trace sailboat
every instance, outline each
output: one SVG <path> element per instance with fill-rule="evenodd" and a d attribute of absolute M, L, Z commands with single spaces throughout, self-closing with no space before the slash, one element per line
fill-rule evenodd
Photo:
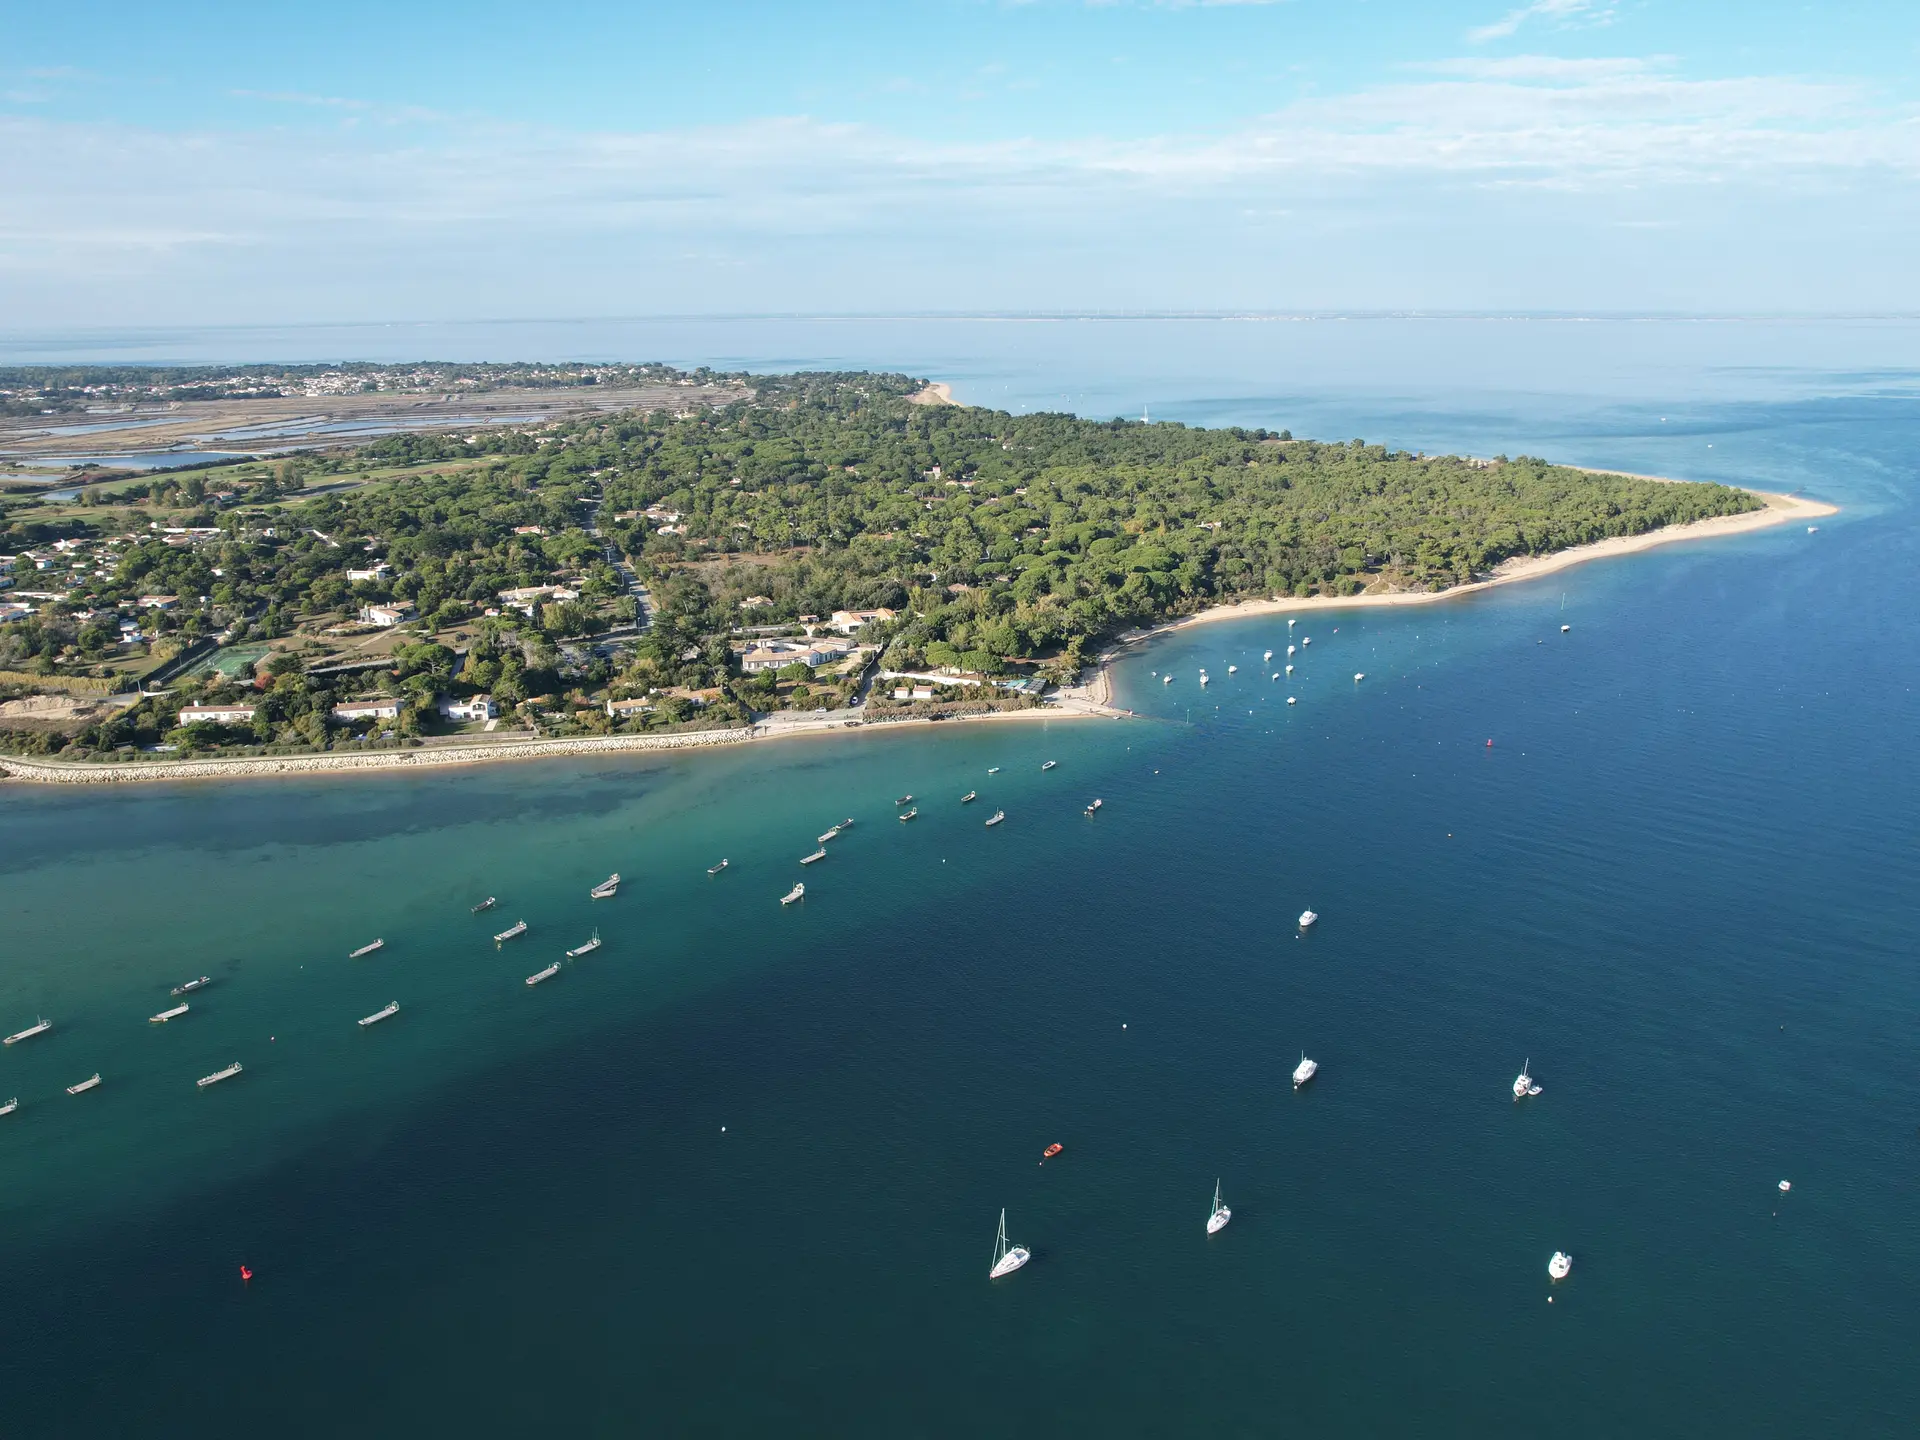
<path fill-rule="evenodd" d="M 1522 1070 L 1513 1083 L 1512 1088 L 1513 1097 L 1516 1102 L 1523 1097 L 1540 1095 L 1542 1088 L 1534 1083 L 1530 1074 L 1530 1058 L 1523 1066 Z"/>
<path fill-rule="evenodd" d="M 471 913 L 478 914 L 493 909 L 497 903 L 497 897 L 489 896 L 481 902 L 471 907 Z"/>
<path fill-rule="evenodd" d="M 993 816 L 989 817 L 984 823 L 986 827 L 992 827 L 1001 823 L 1005 818 L 1005 814 L 1004 810 L 996 810 Z"/>
<path fill-rule="evenodd" d="M 784 906 L 802 900 L 805 894 L 805 884 L 796 883 L 788 893 L 782 897 L 780 903 Z"/>
<path fill-rule="evenodd" d="M 1210 1215 L 1206 1225 L 1207 1233 L 1211 1235 L 1224 1228 L 1231 1218 L 1231 1210 L 1222 1202 L 1220 1184 L 1218 1178 Z"/>
<path fill-rule="evenodd" d="M 997 1279 L 1009 1274 L 1025 1265 L 1031 1258 L 1029 1250 L 1022 1246 L 1009 1246 L 1005 1223 L 1005 1208 L 1001 1212 L 989 1278 Z"/>
<path fill-rule="evenodd" d="M 578 958 L 600 948 L 601 939 L 597 927 L 593 932 L 591 939 L 579 946 L 566 951 L 567 958 Z"/>
<path fill-rule="evenodd" d="M 605 881 L 593 887 L 589 892 L 590 898 L 597 900 L 616 896 L 621 880 L 619 873 L 615 872 Z"/>
<path fill-rule="evenodd" d="M 1301 1060 L 1292 1075 L 1293 1085 L 1296 1090 L 1313 1078 L 1317 1071 L 1317 1062 L 1305 1056 L 1303 1051 Z"/>
<path fill-rule="evenodd" d="M 708 868 L 707 872 L 710 876 L 718 874 L 726 868 L 730 862 L 724 858 L 716 865 Z"/>

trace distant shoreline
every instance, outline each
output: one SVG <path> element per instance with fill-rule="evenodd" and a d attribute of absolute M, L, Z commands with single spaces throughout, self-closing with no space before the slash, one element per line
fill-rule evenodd
<path fill-rule="evenodd" d="M 1088 683 L 1072 692 L 1103 706 L 1112 705 L 1111 665 L 1119 656 L 1136 646 L 1192 626 L 1229 620 L 1333 610 L 1426 605 L 1455 599 L 1503 585 L 1539 578 L 1590 561 L 1630 554 L 1677 542 L 1723 537 L 1839 513 L 1836 505 L 1778 493 L 1747 490 L 1767 503 L 1763 509 L 1662 527 L 1633 536 L 1616 537 L 1539 556 L 1519 557 L 1500 563 L 1487 578 L 1441 590 L 1251 600 L 1218 605 L 1123 636 L 1097 658 L 1097 673 Z M 1634 476 L 1663 483 L 1678 483 L 1667 477 Z M 1617 471 L 1592 471 L 1604 474 L 1622 474 Z"/>
<path fill-rule="evenodd" d="M 84 785 L 250 779 L 268 776 L 432 769 L 536 759 L 707 748 L 932 724 L 932 716 L 875 723 L 836 712 L 816 719 L 766 722 L 734 729 L 641 735 L 517 741 L 488 745 L 363 753 L 144 762 L 67 761 L 0 755 L 0 777 L 39 784 Z M 1763 510 L 1712 518 L 1501 563 L 1488 578 L 1440 591 L 1256 600 L 1221 605 L 1122 636 L 1098 656 L 1092 676 L 1037 708 L 942 718 L 940 724 L 1037 719 L 1130 718 L 1133 712 L 1113 707 L 1112 662 L 1145 642 L 1192 626 L 1229 620 L 1330 610 L 1422 605 L 1452 600 L 1501 585 L 1538 578 L 1576 565 L 1688 540 L 1716 538 L 1836 514 L 1837 506 L 1788 495 L 1749 491 L 1767 502 Z"/>

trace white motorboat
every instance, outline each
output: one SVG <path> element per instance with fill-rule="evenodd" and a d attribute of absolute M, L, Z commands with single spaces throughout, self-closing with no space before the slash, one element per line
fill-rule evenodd
<path fill-rule="evenodd" d="M 897 819 L 902 822 L 911 821 L 917 817 L 917 806 L 907 810 L 898 815 Z"/>
<path fill-rule="evenodd" d="M 788 893 L 782 897 L 780 903 L 784 906 L 802 900 L 805 894 L 805 885 L 796 883 Z"/>
<path fill-rule="evenodd" d="M 382 949 L 384 945 L 384 939 L 376 939 L 376 940 L 353 951 L 349 955 L 349 959 L 360 958 Z"/>
<path fill-rule="evenodd" d="M 996 810 L 996 812 L 984 822 L 986 827 L 992 827 L 997 825 L 1004 821 L 1005 817 L 1005 810 Z"/>
<path fill-rule="evenodd" d="M 1237 665 L 1233 664 L 1228 665 L 1227 673 L 1230 675 L 1237 673 Z"/>
<path fill-rule="evenodd" d="M 1103 807 L 1103 799 L 1096 798 L 1090 804 L 1086 806 L 1083 813 L 1087 816 L 1092 816 Z"/>
<path fill-rule="evenodd" d="M 1206 1229 L 1208 1234 L 1214 1234 L 1225 1227 L 1231 1218 L 1231 1211 L 1222 1201 L 1219 1181 L 1217 1179 L 1215 1193 Z"/>
<path fill-rule="evenodd" d="M 18 1097 L 14 1097 L 5 1104 L 0 1106 L 0 1115 L 10 1114 L 17 1110 L 19 1103 Z"/>
<path fill-rule="evenodd" d="M 1296 652 L 1296 646 L 1289 644 L 1286 652 L 1289 657 L 1292 657 Z"/>
<path fill-rule="evenodd" d="M 1564 1252 L 1556 1251 L 1551 1258 L 1547 1267 L 1550 1278 L 1556 1281 L 1566 1278 L 1570 1272 L 1573 1261 L 1571 1256 Z"/>
<path fill-rule="evenodd" d="M 574 959 L 590 953 L 600 948 L 602 942 L 599 933 L 596 928 L 589 940 L 581 945 L 565 951 L 567 958 Z"/>
<path fill-rule="evenodd" d="M 1560 628 L 1562 634 L 1570 632 L 1571 627 L 1570 624 L 1562 624 Z"/>
<path fill-rule="evenodd" d="M 914 799 L 913 795 L 910 793 L 896 799 L 896 807 L 908 805 L 912 803 Z"/>
<path fill-rule="evenodd" d="M 617 893 L 622 877 L 616 872 L 609 876 L 607 880 L 592 888 L 589 893 L 591 899 L 613 898 Z"/>
<path fill-rule="evenodd" d="M 43 1033 L 51 1028 L 51 1022 L 39 1017 L 36 1024 L 6 1037 L 2 1043 L 6 1046 L 10 1046 Z"/>
<path fill-rule="evenodd" d="M 1297 618 L 1290 618 L 1287 623 L 1290 631 L 1292 630 L 1297 623 Z"/>
<path fill-rule="evenodd" d="M 1263 663 L 1270 662 L 1274 652 L 1269 649 L 1263 653 Z"/>
<path fill-rule="evenodd" d="M 1297 704 L 1297 697 L 1288 696 L 1286 703 L 1290 706 Z"/>
<path fill-rule="evenodd" d="M 1001 767 L 998 766 L 988 767 L 987 772 L 990 775 L 999 773 Z"/>
<path fill-rule="evenodd" d="M 1303 637 L 1300 643 L 1302 647 L 1308 646 L 1311 642 L 1310 637 Z"/>
<path fill-rule="evenodd" d="M 189 1004 L 183 1003 L 175 1007 L 163 1011 L 151 1016 L 149 1020 L 149 1024 L 164 1024 L 189 1012 Z"/>
<path fill-rule="evenodd" d="M 1043 772 L 1056 767 L 1058 762 L 1055 760 L 1048 760 L 1042 764 L 1040 768 Z"/>
<path fill-rule="evenodd" d="M 206 1088 L 234 1077 L 242 1073 L 244 1067 L 236 1060 L 226 1067 L 201 1078 L 195 1082 L 198 1088 Z"/>
<path fill-rule="evenodd" d="M 1210 683 L 1210 678 L 1203 670 L 1199 677 L 1199 683 L 1204 687 Z"/>
<path fill-rule="evenodd" d="M 810 865 L 826 858 L 827 852 L 823 847 L 800 859 L 799 863 L 803 866 Z"/>
<path fill-rule="evenodd" d="M 523 920 L 502 932 L 497 933 L 494 937 L 497 945 L 525 934 L 528 928 L 527 923 Z"/>
<path fill-rule="evenodd" d="M 1032 1258 L 1027 1247 L 1010 1245 L 1007 1240 L 1004 1208 L 1000 1217 L 989 1275 L 992 1279 L 1001 1278 L 1024 1266 Z"/>
<path fill-rule="evenodd" d="M 1298 920 L 1299 927 L 1304 930 L 1313 926 L 1319 918 L 1316 912 L 1310 909 L 1303 911 Z"/>
<path fill-rule="evenodd" d="M 555 962 L 547 967 L 527 977 L 524 983 L 530 987 L 543 983 L 560 973 L 562 966 L 560 962 Z"/>
<path fill-rule="evenodd" d="M 1290 676 L 1292 674 L 1295 667 L 1291 664 L 1287 664 L 1284 668 L 1284 673 Z"/>
<path fill-rule="evenodd" d="M 87 1079 L 77 1084 L 66 1087 L 67 1093 L 75 1095 L 82 1093 L 97 1087 L 102 1083 L 102 1076 L 97 1072 Z"/>
<path fill-rule="evenodd" d="M 1807 528 L 1807 533 L 1812 534 L 1817 532 L 1819 528 L 1818 526 L 1810 525 Z"/>
<path fill-rule="evenodd" d="M 707 872 L 710 876 L 718 874 L 726 868 L 730 863 L 728 859 L 724 859 L 716 865 L 708 868 Z"/>
<path fill-rule="evenodd" d="M 393 1001 L 372 1014 L 361 1018 L 357 1023 L 359 1027 L 366 1028 L 381 1022 L 397 1014 L 401 1008 L 397 1001 Z"/>
<path fill-rule="evenodd" d="M 1512 1090 L 1514 1101 L 1530 1096 L 1536 1096 L 1542 1093 L 1542 1087 L 1534 1083 L 1530 1073 L 1530 1058 L 1523 1066 L 1522 1070 L 1513 1083 Z"/>
<path fill-rule="evenodd" d="M 1778 1184 L 1778 1188 L 1781 1193 L 1789 1193 L 1791 1189 L 1791 1182 L 1783 1179 Z"/>
<path fill-rule="evenodd" d="M 1161 678 L 1163 685 L 1171 684 L 1173 676 L 1169 675 Z"/>
<path fill-rule="evenodd" d="M 977 791 L 970 791 L 962 797 L 960 803 L 964 804 L 973 802 L 977 797 Z"/>
<path fill-rule="evenodd" d="M 1356 672 L 1353 677 L 1355 683 L 1359 683 L 1365 679 L 1365 675 L 1364 672 Z"/>
<path fill-rule="evenodd" d="M 492 909 L 497 905 L 497 897 L 489 896 L 481 902 L 471 907 L 470 913 L 476 914 L 483 913 Z"/>
<path fill-rule="evenodd" d="M 211 977 L 203 976 L 172 988 L 171 995 L 177 997 L 194 992 L 211 984 Z"/>
<path fill-rule="evenodd" d="M 1313 1078 L 1317 1072 L 1318 1067 L 1317 1062 L 1306 1057 L 1303 1051 L 1301 1059 L 1292 1074 L 1293 1085 L 1297 1089 Z"/>

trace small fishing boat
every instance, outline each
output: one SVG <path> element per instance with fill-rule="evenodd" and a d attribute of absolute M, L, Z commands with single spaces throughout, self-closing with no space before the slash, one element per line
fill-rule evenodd
<path fill-rule="evenodd" d="M 607 880 L 592 888 L 589 893 L 592 899 L 612 898 L 616 895 L 621 881 L 621 876 L 615 871 Z"/>
<path fill-rule="evenodd" d="M 895 803 L 897 807 L 911 804 L 915 797 L 910 793 L 896 799 Z"/>
<path fill-rule="evenodd" d="M 165 1024 L 171 1020 L 187 1014 L 190 1008 L 188 1004 L 183 1003 L 170 1009 L 165 1010 L 150 1017 L 149 1024 Z"/>
<path fill-rule="evenodd" d="M 1096 798 L 1090 804 L 1086 806 L 1083 812 L 1085 816 L 1092 816 L 1103 806 L 1103 799 Z"/>
<path fill-rule="evenodd" d="M 1534 1083 L 1530 1074 L 1530 1058 L 1523 1066 L 1522 1070 L 1513 1083 L 1512 1092 L 1515 1101 L 1542 1093 L 1542 1088 Z"/>
<path fill-rule="evenodd" d="M 361 958 L 382 949 L 384 945 L 384 939 L 376 939 L 376 940 L 351 952 L 349 958 Z"/>
<path fill-rule="evenodd" d="M 707 872 L 710 876 L 719 874 L 722 871 L 727 868 L 730 863 L 728 859 L 723 858 L 718 864 L 708 868 Z"/>
<path fill-rule="evenodd" d="M 799 863 L 804 866 L 810 865 L 826 858 L 827 853 L 824 848 L 820 848 L 806 856 L 802 857 Z"/>
<path fill-rule="evenodd" d="M 1032 1258 L 1026 1247 L 1009 1245 L 1006 1234 L 1004 1208 L 1001 1213 L 990 1272 L 990 1278 L 997 1279 L 1009 1274 L 1025 1265 Z"/>
<path fill-rule="evenodd" d="M 1560 628 L 1562 634 L 1570 632 L 1571 626 L 1568 624 L 1562 624 Z"/>
<path fill-rule="evenodd" d="M 1224 1228 L 1231 1218 L 1231 1211 L 1224 1203 L 1221 1197 L 1220 1183 L 1218 1178 L 1209 1218 L 1206 1224 L 1206 1232 L 1211 1235 Z"/>
<path fill-rule="evenodd" d="M 1296 1090 L 1313 1078 L 1317 1072 L 1317 1062 L 1306 1057 L 1303 1051 L 1301 1059 L 1292 1074 L 1293 1085 Z"/>
<path fill-rule="evenodd" d="M 1052 1158 L 1063 1152 L 1064 1146 L 1056 1142 L 1046 1147 L 1043 1152 L 1043 1159 Z"/>
<path fill-rule="evenodd" d="M 898 815 L 896 818 L 902 822 L 910 821 L 917 817 L 917 806 Z"/>
<path fill-rule="evenodd" d="M 1566 1278 L 1570 1272 L 1572 1264 L 1572 1257 L 1564 1252 L 1556 1251 L 1549 1261 L 1548 1272 L 1551 1278 L 1556 1281 Z"/>
<path fill-rule="evenodd" d="M 66 1087 L 67 1093 L 75 1095 L 82 1093 L 97 1087 L 103 1082 L 100 1073 L 96 1072 L 95 1074 L 79 1083 Z"/>
<path fill-rule="evenodd" d="M 1271 649 L 1263 652 L 1263 663 L 1270 662 L 1270 661 L 1274 653 Z"/>
<path fill-rule="evenodd" d="M 18 1097 L 14 1097 L 5 1104 L 0 1106 L 0 1115 L 5 1115 L 13 1113 L 18 1108 L 19 1102 Z"/>
<path fill-rule="evenodd" d="M 1161 678 L 1163 685 L 1171 685 L 1173 676 L 1169 675 Z"/>
<path fill-rule="evenodd" d="M 498 945 L 525 934 L 528 928 L 527 923 L 523 920 L 506 930 L 498 933 L 493 937 Z"/>
<path fill-rule="evenodd" d="M 1284 669 L 1284 673 L 1288 675 L 1292 674 L 1295 667 L 1290 663 L 1285 665 Z"/>
<path fill-rule="evenodd" d="M 194 992 L 211 984 L 211 976 L 202 976 L 172 988 L 171 995 L 177 997 Z"/>
<path fill-rule="evenodd" d="M 1004 810 L 996 810 L 996 812 L 984 822 L 985 826 L 990 827 L 1000 824 L 1005 818 L 1005 814 Z"/>
<path fill-rule="evenodd" d="M 1054 760 L 1048 760 L 1042 764 L 1040 768 L 1042 772 L 1055 768 L 1058 762 Z"/>
<path fill-rule="evenodd" d="M 357 1024 L 362 1028 L 366 1028 L 392 1017 L 399 1012 L 400 1006 L 397 1001 L 393 1001 L 377 1011 L 358 1020 Z"/>
<path fill-rule="evenodd" d="M 602 942 L 599 933 L 596 928 L 590 940 L 565 952 L 568 959 L 578 958 L 599 949 Z"/>
<path fill-rule="evenodd" d="M 841 827 L 836 826 L 816 837 L 817 844 L 824 845 L 837 838 L 841 832 Z"/>
<path fill-rule="evenodd" d="M 470 913 L 477 914 L 492 910 L 497 904 L 497 897 L 489 896 L 481 902 L 473 906 Z"/>
<path fill-rule="evenodd" d="M 51 1022 L 39 1017 L 36 1024 L 6 1037 L 0 1043 L 10 1046 L 43 1033 L 51 1028 Z"/>
<path fill-rule="evenodd" d="M 535 986 L 549 980 L 560 973 L 562 967 L 559 961 L 554 963 L 526 978 L 524 983 L 529 987 Z"/>
<path fill-rule="evenodd" d="M 805 894 L 805 885 L 797 882 L 788 893 L 782 897 L 780 903 L 784 906 L 802 900 Z"/>
<path fill-rule="evenodd" d="M 1299 927 L 1304 930 L 1313 926 L 1319 918 L 1316 912 L 1310 909 L 1303 911 L 1298 920 Z"/>
<path fill-rule="evenodd" d="M 970 791 L 962 797 L 960 803 L 964 804 L 973 802 L 977 797 L 977 791 Z"/>
<path fill-rule="evenodd" d="M 1237 673 L 1237 664 L 1230 664 L 1226 672 L 1230 675 Z"/>

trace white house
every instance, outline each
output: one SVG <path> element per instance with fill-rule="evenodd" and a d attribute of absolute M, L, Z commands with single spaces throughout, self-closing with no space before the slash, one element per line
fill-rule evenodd
<path fill-rule="evenodd" d="M 370 701 L 356 702 L 334 706 L 329 714 L 335 722 L 342 723 L 373 719 L 398 719 L 402 703 L 398 699 L 383 698 Z"/>
<path fill-rule="evenodd" d="M 606 711 L 610 718 L 620 718 L 637 714 L 650 713 L 656 709 L 655 703 L 648 699 L 626 699 L 606 701 Z"/>
<path fill-rule="evenodd" d="M 391 572 L 391 567 L 383 560 L 368 568 L 350 569 L 346 572 L 347 579 L 352 583 L 375 582 L 385 579 Z"/>
<path fill-rule="evenodd" d="M 238 704 L 191 704 L 182 707 L 178 713 L 179 723 L 185 725 L 199 722 L 223 725 L 237 725 L 250 724 L 259 711 L 257 706 Z"/>
<path fill-rule="evenodd" d="M 178 605 L 178 597 L 169 595 L 148 595 L 140 597 L 138 604 L 141 608 L 168 611 L 174 610 Z"/>
<path fill-rule="evenodd" d="M 363 621 L 382 628 L 393 628 L 412 618 L 415 613 L 415 607 L 407 602 L 365 606 L 359 611 L 359 618 Z"/>
<path fill-rule="evenodd" d="M 491 721 L 499 716 L 499 708 L 490 695 L 484 694 L 465 699 L 442 697 L 438 703 L 439 714 L 448 720 L 461 722 L 476 721 Z"/>
<path fill-rule="evenodd" d="M 779 669 L 799 662 L 814 667 L 846 658 L 852 647 L 846 640 L 811 639 L 804 642 L 773 640 L 762 641 L 748 647 L 741 656 L 742 671 L 749 673 Z"/>
<path fill-rule="evenodd" d="M 876 621 L 891 621 L 897 613 L 887 608 L 868 610 L 836 610 L 828 622 L 829 627 L 846 635 L 851 635 L 867 624 Z"/>

